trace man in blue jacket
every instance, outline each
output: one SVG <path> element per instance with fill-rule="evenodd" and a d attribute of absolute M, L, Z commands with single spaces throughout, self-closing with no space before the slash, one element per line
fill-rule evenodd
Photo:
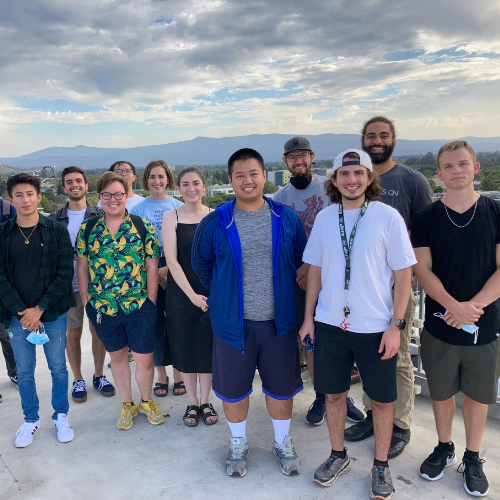
<path fill-rule="evenodd" d="M 294 299 L 296 271 L 302 264 L 302 254 L 306 244 L 306 237 L 300 217 L 292 210 L 263 196 L 266 175 L 263 158 L 256 150 L 246 148 L 233 153 L 228 162 L 228 176 L 236 197 L 232 201 L 219 206 L 200 223 L 195 236 L 192 253 L 193 266 L 205 287 L 210 290 L 209 304 L 214 335 L 213 372 L 213 389 L 222 402 L 232 436 L 226 467 L 227 474 L 237 478 L 245 475 L 248 452 L 246 437 L 246 422 L 255 369 L 259 369 L 263 390 L 275 433 L 273 452 L 280 462 L 281 471 L 286 475 L 300 474 L 301 463 L 294 449 L 289 432 L 294 395 L 303 389 L 296 338 L 297 332 Z"/>

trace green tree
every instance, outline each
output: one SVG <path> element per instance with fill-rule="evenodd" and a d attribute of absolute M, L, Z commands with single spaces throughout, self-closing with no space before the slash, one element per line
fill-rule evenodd
<path fill-rule="evenodd" d="M 56 204 L 52 201 L 48 199 L 44 194 L 39 204 L 39 206 L 43 209 L 44 213 L 50 213 L 54 211 L 58 208 Z"/>
<path fill-rule="evenodd" d="M 428 182 L 431 188 L 431 190 L 435 192 L 436 184 L 434 180 L 432 179 L 428 179 Z"/>
<path fill-rule="evenodd" d="M 53 201 L 55 200 L 55 193 L 52 188 L 49 188 L 45 190 L 44 195 L 48 200 Z"/>
<path fill-rule="evenodd" d="M 99 202 L 99 198 L 96 196 L 87 196 L 86 200 L 92 205 L 97 206 L 98 202 Z"/>
<path fill-rule="evenodd" d="M 444 191 L 443 187 L 438 185 L 437 187 L 436 185 L 433 191 L 435 193 L 443 193 Z"/>
<path fill-rule="evenodd" d="M 62 184 L 62 180 L 61 182 L 60 178 L 57 184 L 57 195 L 65 195 L 64 190 Z"/>
<path fill-rule="evenodd" d="M 271 194 L 275 193 L 278 189 L 278 188 L 274 183 L 270 181 L 266 181 L 264 187 L 264 189 L 263 193 L 266 194 Z"/>

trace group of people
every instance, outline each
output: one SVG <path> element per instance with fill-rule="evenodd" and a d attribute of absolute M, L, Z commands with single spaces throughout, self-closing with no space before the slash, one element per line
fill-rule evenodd
<path fill-rule="evenodd" d="M 426 293 L 424 329 L 421 336 L 421 355 L 436 419 L 438 444 L 421 465 L 420 476 L 432 481 L 442 478 L 445 468 L 457 463 L 451 435 L 456 393 L 464 392 L 463 414 L 467 444 L 460 467 L 468 494 L 485 497 L 489 489 L 479 452 L 489 404 L 495 403 L 499 378 L 500 206 L 474 192 L 473 178 L 481 166 L 467 141 L 454 141 L 442 146 L 437 156 L 437 174 L 446 186 L 446 196 L 432 204 L 430 185 L 421 174 L 391 159 L 397 140 L 393 122 L 379 115 L 364 123 L 360 148 L 347 149 L 335 157 L 331 178 L 312 173 L 314 152 L 307 138 L 297 136 L 285 142 L 283 160 L 291 174 L 290 183 L 270 198 L 263 195 L 266 173 L 262 156 L 249 147 L 237 151 L 228 159 L 228 177 L 236 198 L 211 210 L 201 203 L 207 183 L 198 167 L 181 169 L 176 182 L 184 203 L 168 196 L 165 190 L 175 188 L 174 176 L 164 161 L 148 163 L 141 183 L 150 196 L 137 200 L 131 186 L 136 174 L 133 164 L 120 160 L 98 179 L 99 208 L 89 205 L 84 196 L 88 188 L 84 171 L 74 166 L 62 170 L 62 182 L 69 204 L 47 218 L 36 211 L 41 197 L 39 179 L 24 173 L 8 178 L 9 201 L 18 214 L 0 226 L 0 321 L 8 330 L 17 366 L 18 383 L 25 420 L 16 437 L 16 447 L 27 447 L 40 427 L 34 376 L 36 344 L 43 344 L 53 382 L 53 417 L 59 441 L 70 442 L 75 435 L 68 421 L 68 379 L 65 350 L 75 379 L 71 393 L 76 402 L 86 401 L 87 393 L 81 370 L 81 340 L 84 310 L 91 326 L 94 361 L 93 386 L 105 396 L 115 395 L 115 388 L 103 373 L 105 352 L 110 353 L 113 380 L 123 401 L 117 428 L 130 429 L 139 412 L 153 425 L 163 424 L 163 416 L 152 396 L 165 397 L 169 386 L 165 366 L 174 366 L 174 394 L 187 393 L 189 403 L 182 418 L 186 426 L 217 423 L 218 415 L 209 399 L 211 388 L 222 403 L 231 436 L 225 471 L 230 477 L 243 477 L 247 472 L 246 424 L 256 367 L 274 430 L 273 452 L 284 475 L 297 475 L 303 469 L 290 434 L 293 397 L 303 389 L 298 342 L 303 344 L 316 395 L 305 417 L 310 425 L 320 425 L 326 416 L 332 453 L 314 472 L 314 483 L 329 487 L 352 467 L 343 440 L 358 441 L 374 435 L 375 449 L 370 498 L 388 500 L 395 496 L 388 460 L 399 456 L 410 441 L 414 402 L 414 378 L 410 350 L 415 305 L 411 270 Z M 348 395 L 354 364 L 363 382 L 363 414 Z M 136 364 L 135 377 L 142 400 L 137 406 L 132 399 L 130 357 Z M 356 423 L 345 430 L 345 418 Z"/>

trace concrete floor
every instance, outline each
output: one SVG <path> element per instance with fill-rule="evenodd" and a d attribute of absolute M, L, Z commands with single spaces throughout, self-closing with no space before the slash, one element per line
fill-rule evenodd
<path fill-rule="evenodd" d="M 161 409 L 171 415 L 162 426 L 150 426 L 143 415 L 137 416 L 133 429 L 121 432 L 115 427 L 121 404 L 119 397 L 106 398 L 91 387 L 87 402 L 80 404 L 70 401 L 69 419 L 75 431 L 75 440 L 67 444 L 59 443 L 50 417 L 52 412 L 50 402 L 51 382 L 43 351 L 39 347 L 36 377 L 40 402 L 41 429 L 27 449 L 17 449 L 14 445 L 15 433 L 23 421 L 17 388 L 8 380 L 3 363 L 0 369 L 0 393 L 4 397 L 0 407 L 0 499 L 18 500 L 129 499 L 241 499 L 315 499 L 338 498 L 345 500 L 369 499 L 370 485 L 369 473 L 373 458 L 373 438 L 359 443 L 347 443 L 353 463 L 351 471 L 330 488 L 323 489 L 312 482 L 314 470 L 329 456 L 330 448 L 326 423 L 317 427 L 308 426 L 304 419 L 314 393 L 310 382 L 305 383 L 305 389 L 295 398 L 291 432 L 298 453 L 302 460 L 303 473 L 295 477 L 286 477 L 280 472 L 278 462 L 272 454 L 273 430 L 265 405 L 259 377 L 255 378 L 246 435 L 250 445 L 248 472 L 245 478 L 229 478 L 223 467 L 230 437 L 220 402 L 214 395 L 212 400 L 220 418 L 218 425 L 208 427 L 201 422 L 195 429 L 184 426 L 181 418 L 187 404 L 186 396 L 174 397 L 171 390 L 167 398 L 156 398 Z M 472 498 L 464 491 L 462 475 L 453 466 L 446 470 L 444 478 L 436 482 L 424 481 L 418 474 L 420 464 L 432 450 L 437 441 L 430 399 L 417 395 L 411 441 L 402 456 L 390 462 L 397 499 L 459 499 Z M 490 486 L 489 499 L 500 499 L 500 422 L 488 419 L 481 452 Z M 91 382 L 93 370 L 89 331 L 85 330 L 82 344 L 84 376 Z M 465 447 L 465 441 L 461 415 L 457 410 L 454 438 L 459 462 Z M 359 406 L 361 401 L 361 388 L 357 383 L 350 392 Z M 139 395 L 136 388 L 133 394 L 137 402 Z M 106 368 L 107 376 L 112 379 L 110 370 Z"/>

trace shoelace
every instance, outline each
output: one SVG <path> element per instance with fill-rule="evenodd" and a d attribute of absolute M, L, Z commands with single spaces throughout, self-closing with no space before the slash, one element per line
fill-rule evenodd
<path fill-rule="evenodd" d="M 476 477 L 482 477 L 481 470 L 480 472 L 480 467 L 485 461 L 482 459 L 478 459 L 478 463 L 474 463 L 470 460 L 464 461 L 461 463 L 457 470 L 458 471 L 460 472 L 460 468 L 462 465 L 464 466 L 462 472 L 463 475 L 465 475 L 465 471 L 466 467 L 468 467 L 470 471 L 470 475 Z"/>
<path fill-rule="evenodd" d="M 98 390 L 102 390 L 104 386 L 109 385 L 111 385 L 109 381 L 105 376 L 101 376 L 99 381 Z"/>
<path fill-rule="evenodd" d="M 16 436 L 19 436 L 26 437 L 30 435 L 34 427 L 34 423 L 27 423 L 29 422 L 25 423 L 20 427 L 16 433 Z"/>
<path fill-rule="evenodd" d="M 290 458 L 294 458 L 296 455 L 291 438 L 289 438 L 285 440 L 283 444 L 279 445 L 277 445 L 285 457 Z"/>
<path fill-rule="evenodd" d="M 385 479 L 385 469 L 383 468 L 378 468 L 377 466 L 378 473 L 377 478 L 377 482 L 376 480 L 377 485 L 383 486 L 387 485 L 387 483 Z"/>
<path fill-rule="evenodd" d="M 66 415 L 62 415 L 60 414 L 58 419 L 56 422 L 56 423 L 58 430 L 69 430 L 71 427 L 67 418 Z"/>
<path fill-rule="evenodd" d="M 86 391 L 86 386 L 85 381 L 81 380 L 79 380 L 74 383 L 73 390 L 75 392 L 79 392 Z"/>
<path fill-rule="evenodd" d="M 230 449 L 231 455 L 230 459 L 237 460 L 242 459 L 245 451 L 245 445 L 243 444 L 232 444 Z"/>
<path fill-rule="evenodd" d="M 434 451 L 431 454 L 428 458 L 428 461 L 433 464 L 437 464 L 440 463 L 442 457 L 447 457 L 452 453 L 440 447 L 435 447 Z"/>
<path fill-rule="evenodd" d="M 128 416 L 131 416 L 131 405 L 127 405 L 129 404 L 122 406 L 121 416 L 121 420 L 125 420 Z"/>
<path fill-rule="evenodd" d="M 347 397 L 347 405 L 349 409 L 351 409 L 355 408 L 355 405 L 353 399 L 351 397 Z"/>

